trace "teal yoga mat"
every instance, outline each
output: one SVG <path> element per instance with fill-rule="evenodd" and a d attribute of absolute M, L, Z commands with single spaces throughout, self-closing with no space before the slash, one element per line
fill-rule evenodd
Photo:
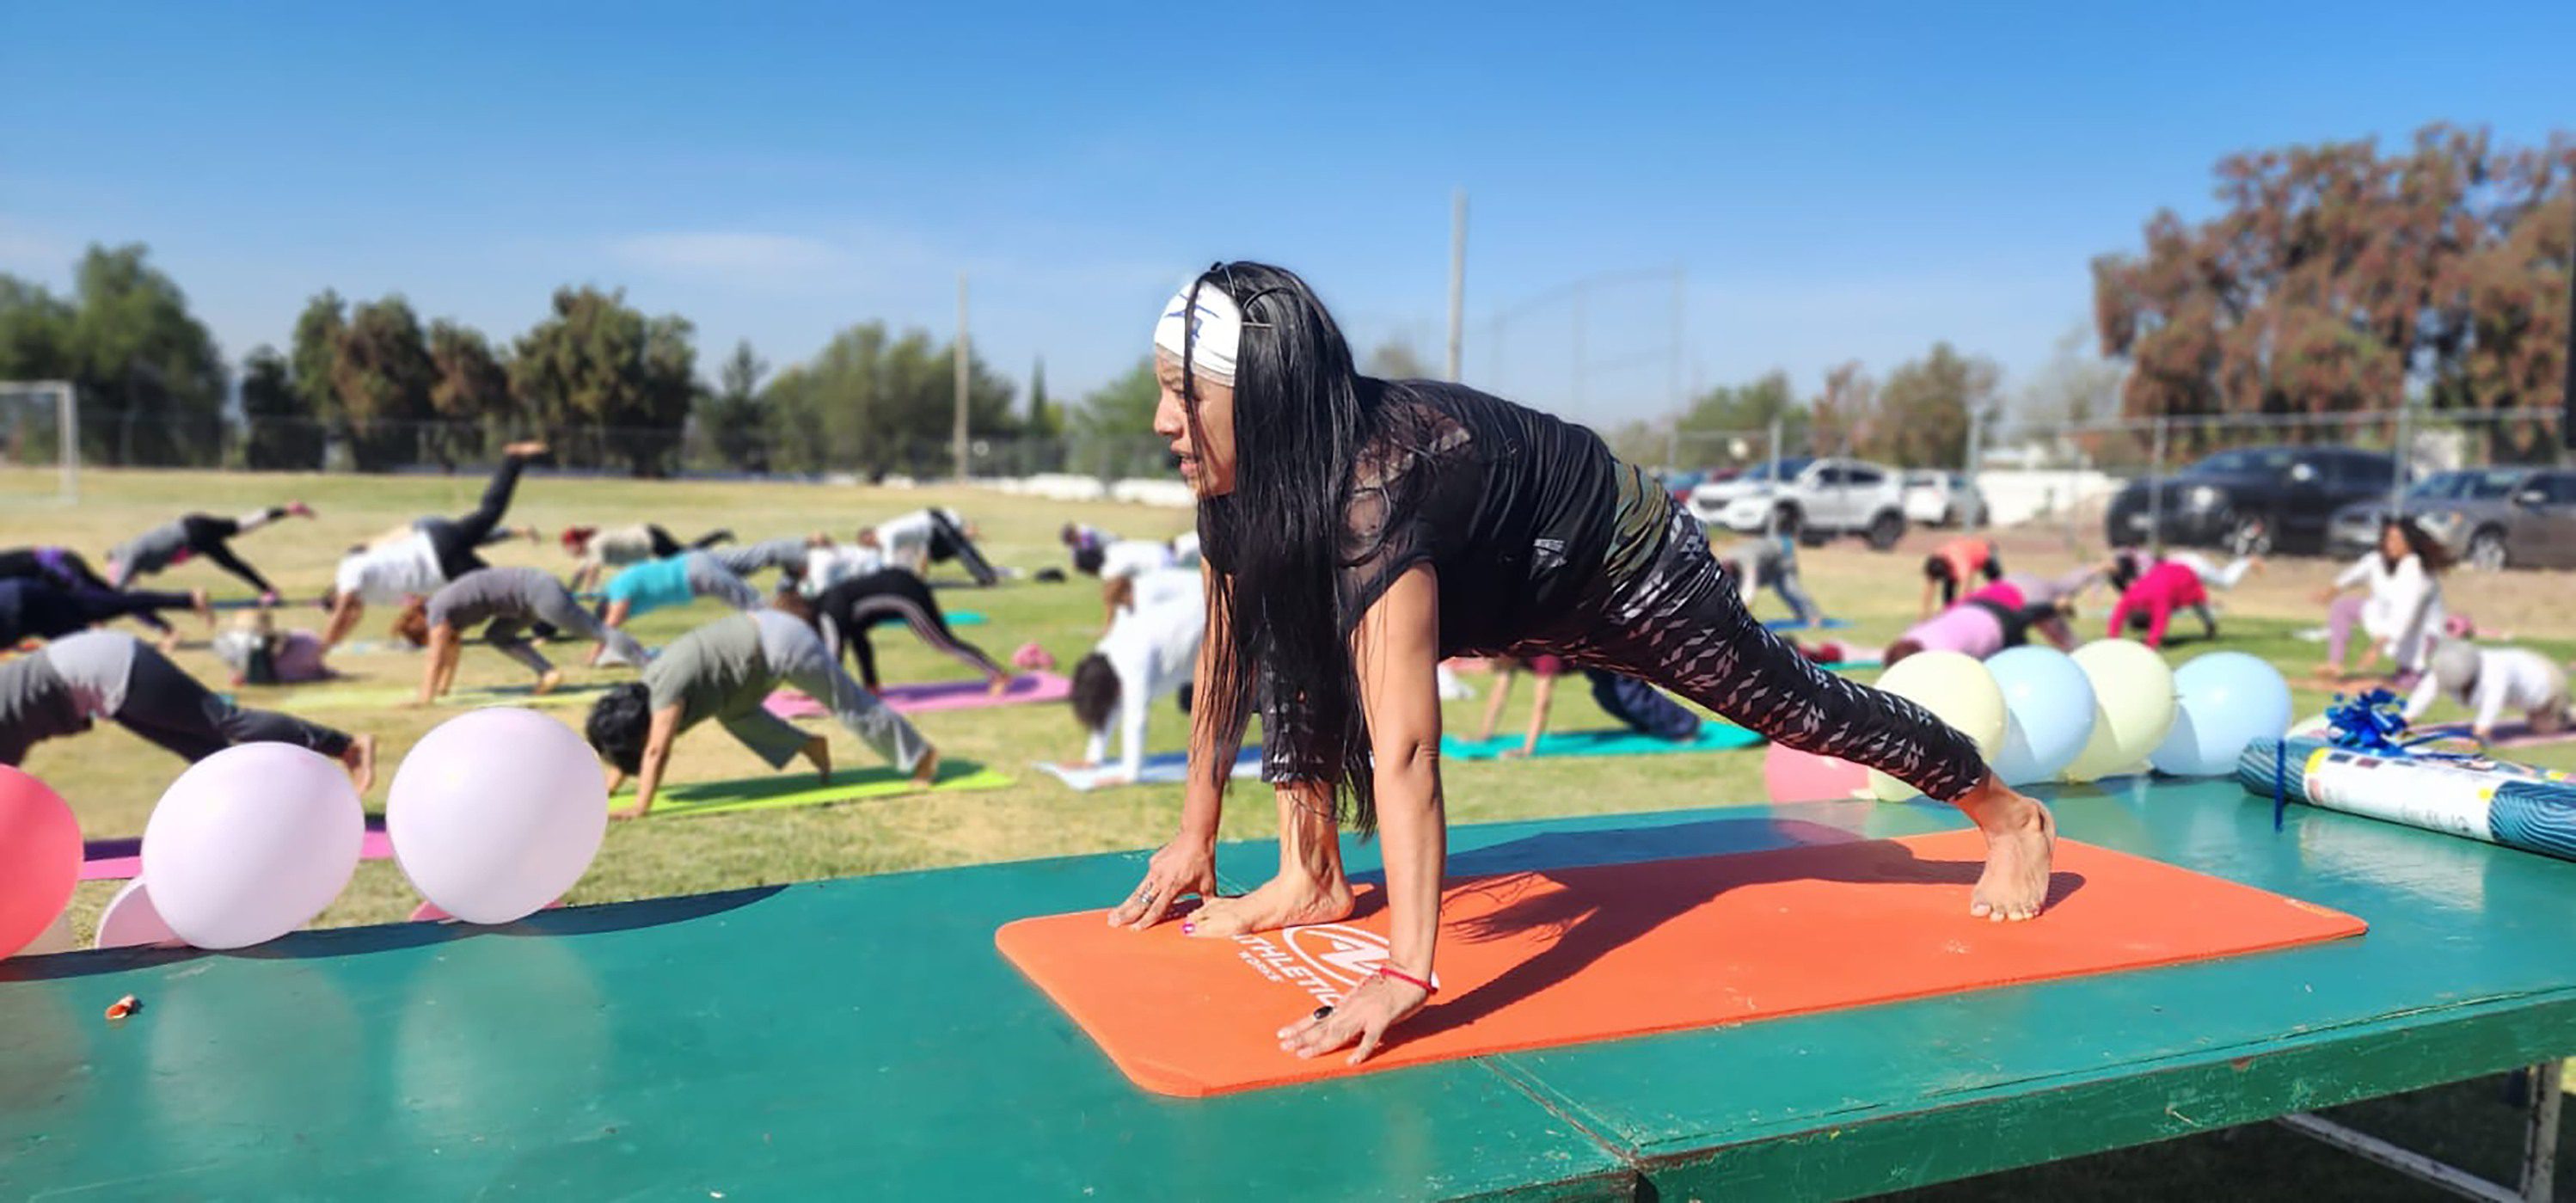
<path fill-rule="evenodd" d="M 1662 740 L 1624 728 L 1569 732 L 1551 732 L 1541 737 L 1535 756 L 1540 757 L 1618 756 L 1660 753 L 1725 751 L 1763 743 L 1761 736 L 1741 727 L 1714 721 L 1705 721 L 1696 740 L 1681 742 Z M 1473 743 L 1443 736 L 1442 756 L 1452 759 L 1474 761 L 1500 759 L 1503 752 L 1521 747 L 1525 736 L 1515 734 Z"/>

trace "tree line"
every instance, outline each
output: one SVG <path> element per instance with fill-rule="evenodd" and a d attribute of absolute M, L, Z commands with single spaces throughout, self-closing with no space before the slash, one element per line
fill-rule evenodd
<path fill-rule="evenodd" d="M 75 269 L 72 295 L 60 298 L 36 283 L 0 274 L 0 380 L 68 379 L 77 386 L 85 459 L 112 464 L 318 469 L 335 443 L 357 471 L 476 462 L 513 437 L 550 436 L 566 464 L 659 476 L 687 467 L 762 472 L 946 472 L 955 404 L 953 344 L 870 321 L 841 330 L 814 358 L 773 374 L 748 343 L 737 345 L 709 382 L 700 379 L 694 327 L 684 316 L 643 314 L 614 289 L 560 287 L 538 323 L 503 340 L 456 320 L 423 320 L 402 295 L 353 300 L 326 289 L 305 304 L 283 349 L 260 344 L 241 361 L 237 411 L 227 403 L 234 381 L 208 330 L 189 311 L 183 292 L 137 245 L 90 248 Z M 1029 406 L 1015 406 L 1016 386 L 970 354 L 967 428 L 974 439 L 1055 435 L 1064 420 L 1046 401 L 1042 364 L 1032 375 Z"/>

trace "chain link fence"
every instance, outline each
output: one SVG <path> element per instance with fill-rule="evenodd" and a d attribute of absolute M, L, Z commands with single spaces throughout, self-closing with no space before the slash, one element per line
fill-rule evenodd
<path fill-rule="evenodd" d="M 541 428 L 519 423 L 426 422 L 376 423 L 360 431 L 312 420 L 267 418 L 195 419 L 83 410 L 80 464 L 92 467 L 202 467 L 240 470 L 424 473 L 479 472 L 514 439 L 544 438 L 562 467 L 604 473 L 698 478 L 857 479 L 945 479 L 956 475 L 955 449 L 948 439 L 863 440 L 816 431 L 713 431 L 693 422 L 674 430 L 574 424 Z M 980 478 L 1067 475 L 1108 481 L 1172 475 L 1168 448 L 1159 437 L 1074 435 L 1055 437 L 977 437 L 968 442 L 968 475 Z M 52 406 L 0 399 L 0 453 L 7 463 L 35 469 L 60 463 L 61 431 Z"/>

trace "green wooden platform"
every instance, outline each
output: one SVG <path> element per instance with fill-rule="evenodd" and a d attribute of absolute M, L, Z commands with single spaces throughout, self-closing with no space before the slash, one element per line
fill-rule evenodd
<path fill-rule="evenodd" d="M 2317 810 L 2293 810 L 2286 832 L 2230 782 L 2065 790 L 2058 807 L 2065 834 L 2304 898 L 2367 918 L 2370 935 L 2298 951 L 1424 1068 L 1205 1100 L 1162 1099 L 1136 1090 L 993 951 L 992 929 L 1020 916 L 1104 905 L 1134 886 L 1142 853 L 927 872 L 556 912 L 492 932 L 414 925 L 307 933 L 246 954 L 85 953 L 0 966 L 0 1198 L 746 1198 L 951 1195 L 1048 1198 L 1840 1197 L 1946 1180 L 2461 1079 L 2576 1052 L 2576 865 Z M 1839 803 L 1464 827 L 1452 835 L 1456 871 L 1653 858 L 1775 846 L 1806 822 L 1890 836 L 1956 826 L 1947 808 Z M 1227 846 L 1220 868 L 1240 888 L 1276 862 L 1264 846 Z M 100 1011 L 128 992 L 146 1009 L 113 1027 Z"/>

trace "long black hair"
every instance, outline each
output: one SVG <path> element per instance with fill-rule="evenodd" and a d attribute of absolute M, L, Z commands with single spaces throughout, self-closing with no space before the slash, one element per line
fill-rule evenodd
<path fill-rule="evenodd" d="M 1376 824 L 1368 737 L 1347 637 L 1359 616 L 1342 614 L 1339 575 L 1375 549 L 1353 532 L 1352 498 L 1362 455 L 1393 458 L 1427 440 L 1388 400 L 1387 383 L 1358 375 L 1344 334 L 1304 281 L 1284 268 L 1236 261 L 1217 265 L 1196 279 L 1184 304 L 1194 312 L 1200 290 L 1219 289 L 1242 309 L 1243 325 L 1233 385 L 1234 487 L 1230 494 L 1199 500 L 1198 527 L 1206 560 L 1216 569 L 1208 596 L 1209 635 L 1221 651 L 1205 696 L 1194 700 L 1192 722 L 1211 724 L 1220 764 L 1231 763 L 1262 688 L 1300 721 L 1296 730 L 1265 730 L 1265 740 L 1292 746 L 1292 762 L 1324 775 L 1337 804 L 1364 833 Z M 1193 366 L 1195 325 L 1182 357 L 1182 395 L 1193 446 L 1206 451 Z M 1378 499 L 1381 515 L 1408 512 L 1412 499 L 1392 493 Z M 1397 473 L 1390 490 L 1416 489 L 1415 474 Z"/>
<path fill-rule="evenodd" d="M 603 759 L 630 776 L 640 772 L 643 749 L 649 732 L 651 709 L 647 687 L 639 683 L 629 682 L 613 687 L 596 701 L 587 718 L 585 730 L 588 741 Z"/>
<path fill-rule="evenodd" d="M 2397 529 L 2413 555 L 2417 557 L 2428 575 L 2438 574 L 2453 566 L 2456 560 L 2448 547 L 2430 533 L 2412 515 L 2392 514 L 2383 519 L 2383 543 L 2385 528 Z M 2382 559 L 2392 571 L 2398 564 L 2388 561 L 2383 548 L 2380 552 Z"/>

